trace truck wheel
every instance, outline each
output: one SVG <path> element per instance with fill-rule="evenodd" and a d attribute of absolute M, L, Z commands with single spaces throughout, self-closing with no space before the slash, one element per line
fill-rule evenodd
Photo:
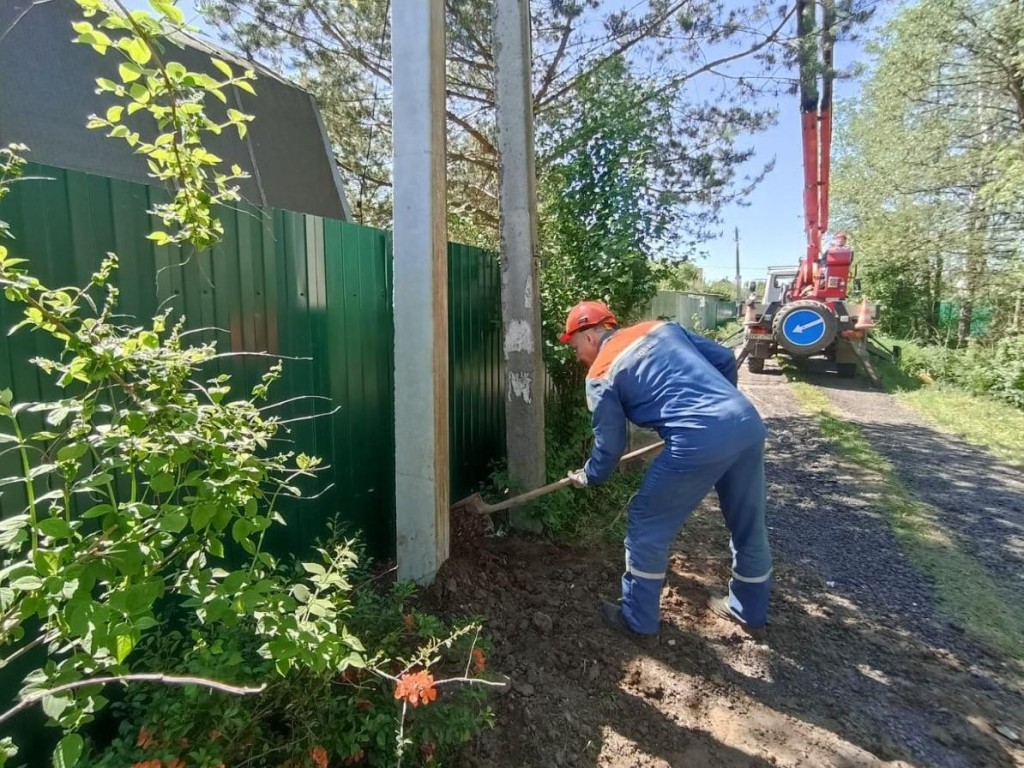
<path fill-rule="evenodd" d="M 839 378 L 854 378 L 856 374 L 856 370 L 857 366 L 856 363 L 837 363 L 837 370 Z"/>
<path fill-rule="evenodd" d="M 748 371 L 751 373 L 758 374 L 763 373 L 764 369 L 765 360 L 762 358 L 748 357 L 747 363 Z"/>

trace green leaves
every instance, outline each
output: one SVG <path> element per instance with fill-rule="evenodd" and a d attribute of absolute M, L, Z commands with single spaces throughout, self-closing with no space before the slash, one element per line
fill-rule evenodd
<path fill-rule="evenodd" d="M 58 450 L 57 455 L 58 461 L 70 461 L 75 460 L 83 456 L 89 451 L 89 447 L 87 443 L 83 441 L 77 441 L 63 446 Z"/>
<path fill-rule="evenodd" d="M 239 200 L 238 187 L 231 182 L 246 176 L 240 172 L 222 173 L 216 169 L 222 160 L 203 149 L 204 134 L 219 134 L 225 126 L 235 126 L 240 139 L 245 137 L 250 116 L 231 108 L 224 124 L 209 119 L 204 110 L 209 97 L 227 105 L 226 88 L 236 87 L 253 94 L 254 70 L 236 74 L 230 65 L 219 59 L 211 59 L 212 66 L 227 79 L 219 81 L 206 73 L 189 71 L 182 63 L 163 59 L 161 38 L 184 25 L 184 16 L 174 0 L 150 0 L 157 17 L 134 10 L 129 19 L 92 0 L 76 0 L 89 16 L 104 16 L 97 25 L 86 21 L 76 22 L 77 41 L 91 45 L 102 52 L 112 45 L 124 59 L 117 65 L 120 84 L 104 77 L 96 80 L 99 92 L 111 94 L 121 102 L 107 109 L 105 119 L 94 116 L 87 123 L 89 128 L 108 129 L 108 136 L 122 139 L 145 158 L 152 177 L 162 184 L 176 189 L 172 203 L 155 205 L 151 212 L 161 219 L 163 227 L 148 236 L 159 246 L 188 242 L 199 249 L 209 248 L 223 236 L 223 226 L 212 213 L 214 206 Z M 129 116 L 140 111 L 147 111 L 158 128 L 154 141 L 120 123 L 126 111 Z M 113 37 L 100 31 L 100 27 L 113 33 Z"/>
<path fill-rule="evenodd" d="M 118 69 L 120 77 L 124 83 L 130 83 L 139 79 L 146 72 L 137 63 L 130 61 L 120 63 Z M 116 106 L 108 109 L 108 120 L 115 122 L 120 119 L 120 113 L 125 108 L 120 106 Z M 118 110 L 117 118 L 111 118 L 109 112 L 113 110 Z"/>
<path fill-rule="evenodd" d="M 233 72 L 231 68 L 227 63 L 220 59 L 215 57 L 211 57 L 211 63 L 226 76 L 229 78 L 233 78 Z"/>
<path fill-rule="evenodd" d="M 971 323 L 946 325 L 939 310 L 945 301 L 992 309 L 998 318 L 991 335 L 998 336 L 1011 326 L 1024 276 L 1024 259 L 1019 248 L 1024 210 L 1024 161 L 1014 165 L 1013 158 L 1024 158 L 1024 133 L 1017 117 L 1024 74 L 1020 68 L 1019 47 L 1024 31 L 1019 5 L 1005 0 L 983 3 L 960 0 L 923 0 L 901 9 L 881 31 L 873 47 L 875 58 L 858 100 L 838 108 L 837 143 L 841 149 L 834 168 L 834 205 L 836 224 L 851 231 L 858 261 L 858 273 L 868 297 L 885 305 L 880 320 L 883 328 L 894 335 L 947 342 L 953 337 L 964 344 Z"/>
<path fill-rule="evenodd" d="M 84 747 L 84 741 L 82 737 L 75 732 L 64 737 L 58 744 L 53 756 L 53 764 L 54 768 L 74 768 L 82 754 Z"/>
<path fill-rule="evenodd" d="M 212 345 L 188 347 L 179 325 L 169 328 L 166 316 L 155 317 L 149 327 L 126 327 L 116 309 L 116 291 L 106 291 L 117 260 L 111 257 L 85 288 L 50 289 L 29 277 L 15 259 L 0 261 L 0 282 L 17 285 L 30 325 L 59 342 L 52 358 L 35 360 L 42 373 L 58 383 L 77 382 L 60 400 L 17 404 L 9 391 L 0 392 L 0 419 L 11 427 L 2 440 L 25 454 L 23 474 L 0 481 L 36 490 L 25 513 L 0 520 L 0 542 L 7 565 L 0 570 L 0 612 L 4 617 L 0 645 L 14 651 L 33 620 L 61 651 L 60 664 L 49 661 L 32 679 L 34 687 L 53 686 L 95 673 L 122 671 L 148 632 L 158 627 L 153 609 L 170 590 L 204 620 L 232 624 L 245 615 L 279 614 L 291 630 L 280 630 L 294 663 L 305 664 L 316 656 L 325 665 L 324 637 L 337 632 L 337 616 L 329 595 L 341 584 L 340 577 L 321 565 L 316 585 L 303 585 L 310 597 L 305 616 L 297 617 L 290 585 L 278 576 L 267 578 L 275 560 L 259 549 L 263 533 L 279 518 L 272 502 L 298 477 L 318 465 L 315 458 L 303 457 L 299 468 L 289 456 L 269 453 L 279 425 L 264 419 L 254 398 L 222 403 L 231 386 L 227 376 L 214 377 L 205 388 L 195 385 L 217 352 Z M 48 713 L 66 727 L 75 727 L 101 701 L 94 693 L 77 692 L 45 699 Z M 234 571 L 212 568 L 213 558 L 224 558 L 227 532 L 253 559 Z M 50 426 L 25 434 L 21 421 L 28 414 Z M 277 366 L 265 378 L 261 399 L 281 371 Z M 61 759 L 77 759 L 72 739 Z"/>
<path fill-rule="evenodd" d="M 31 591 L 42 588 L 43 584 L 41 579 L 34 575 L 26 574 L 14 578 L 10 583 L 11 588 L 18 591 Z"/>
<path fill-rule="evenodd" d="M 172 23 L 176 25 L 180 25 L 184 23 L 184 14 L 176 4 L 176 0 L 150 0 L 150 4 L 156 12 L 165 17 Z"/>
<path fill-rule="evenodd" d="M 152 57 L 152 52 L 149 44 L 146 39 L 131 37 L 127 37 L 119 41 L 118 47 L 126 53 L 132 61 L 141 66 L 149 63 Z"/>
<path fill-rule="evenodd" d="M 62 518 L 47 518 L 39 523 L 38 528 L 41 533 L 52 538 L 68 538 L 71 534 L 71 527 L 69 523 Z"/>

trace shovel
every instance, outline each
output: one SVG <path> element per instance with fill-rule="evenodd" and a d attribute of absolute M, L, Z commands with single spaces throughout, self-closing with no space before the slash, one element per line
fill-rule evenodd
<path fill-rule="evenodd" d="M 478 492 L 457 502 L 451 508 L 452 512 L 465 510 L 471 513 L 490 514 L 510 509 L 546 495 L 554 491 L 571 485 L 571 480 L 567 477 L 495 504 L 486 504 Z M 653 453 L 664 446 L 664 442 L 660 441 L 624 455 L 619 461 L 621 465 Z"/>

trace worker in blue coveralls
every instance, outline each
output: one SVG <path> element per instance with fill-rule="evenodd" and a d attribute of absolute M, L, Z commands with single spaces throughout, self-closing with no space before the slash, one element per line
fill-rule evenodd
<path fill-rule="evenodd" d="M 717 491 L 725 523 L 731 534 L 732 570 L 728 596 L 712 596 L 708 606 L 719 616 L 736 623 L 757 639 L 764 637 L 771 587 L 772 563 L 765 522 L 764 425 L 755 408 L 737 388 L 737 366 L 731 351 L 672 322 L 653 321 L 619 329 L 614 315 L 601 301 L 583 301 L 570 310 L 561 340 L 572 345 L 578 359 L 589 367 L 586 379 L 587 403 L 593 415 L 594 446 L 583 469 L 568 473 L 573 485 L 581 489 L 602 483 L 610 477 L 627 445 L 628 421 L 657 431 L 666 445 L 647 471 L 640 488 L 629 504 L 621 602 L 600 604 L 604 621 L 647 645 L 656 643 L 660 619 L 660 595 L 665 581 L 671 544 L 679 530 L 712 487 Z"/>

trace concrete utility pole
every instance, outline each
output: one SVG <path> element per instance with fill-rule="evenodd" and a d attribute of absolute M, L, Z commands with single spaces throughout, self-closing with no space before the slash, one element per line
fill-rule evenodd
<path fill-rule="evenodd" d="M 509 474 L 512 482 L 525 488 L 538 487 L 545 482 L 544 409 L 545 381 L 543 364 L 538 270 L 535 166 L 531 80 L 531 36 L 529 0 L 497 0 L 494 19 L 496 97 L 500 180 L 500 227 L 502 270 L 502 302 L 506 380 L 506 440 Z M 513 522 L 523 526 L 528 521 L 514 515 Z"/>
<path fill-rule="evenodd" d="M 742 288 L 741 283 L 739 234 L 738 227 L 735 227 L 735 282 L 736 300 L 738 305 L 742 304 L 744 298 L 742 294 Z"/>
<path fill-rule="evenodd" d="M 444 0 L 406 0 L 392 3 L 393 99 L 395 400 L 396 464 L 395 469 L 398 578 L 429 583 L 449 554 L 448 313 L 447 283 L 445 63 Z"/>

